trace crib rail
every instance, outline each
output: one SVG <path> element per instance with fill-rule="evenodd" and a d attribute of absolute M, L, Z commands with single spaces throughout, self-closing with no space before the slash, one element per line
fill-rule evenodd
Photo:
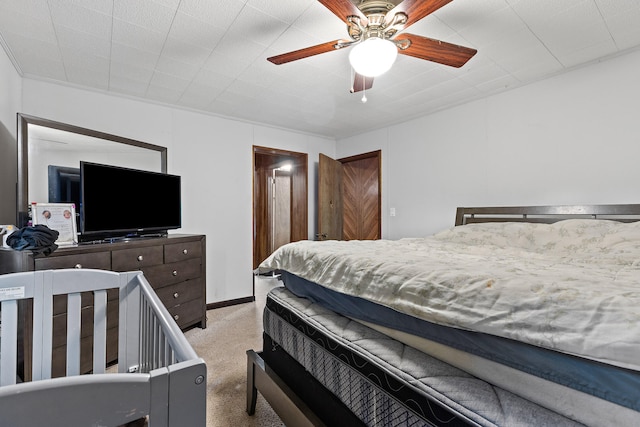
<path fill-rule="evenodd" d="M 173 319 L 142 274 L 137 274 L 136 279 L 146 284 L 142 286 L 134 286 L 128 290 L 125 301 L 121 298 L 120 309 L 120 323 L 126 325 L 126 329 L 120 328 L 119 342 L 125 343 L 125 347 L 120 347 L 119 360 L 124 360 L 124 363 L 119 364 L 119 372 L 142 372 L 147 373 L 154 369 L 189 360 L 197 359 L 198 357 Z"/>
<path fill-rule="evenodd" d="M 114 426 L 148 416 L 149 426 L 204 426 L 206 418 L 206 365 L 192 348 L 141 272 L 118 273 L 98 270 L 74 269 L 19 273 L 0 276 L 0 425 L 20 426 L 45 425 L 53 426 L 84 425 Z M 67 295 L 66 377 L 51 379 L 53 298 L 57 295 Z M 17 377 L 20 349 L 21 324 L 19 303 L 28 300 L 33 303 L 32 382 L 19 383 Z M 81 296 L 83 292 L 92 292 L 94 311 L 93 334 L 93 374 L 80 376 Z M 119 294 L 118 373 L 106 374 L 107 292 L 116 288 Z"/>

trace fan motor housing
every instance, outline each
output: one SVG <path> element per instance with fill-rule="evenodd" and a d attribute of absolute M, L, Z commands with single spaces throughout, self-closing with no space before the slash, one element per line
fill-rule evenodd
<path fill-rule="evenodd" d="M 356 5 L 361 12 L 366 16 L 373 14 L 385 14 L 396 6 L 393 2 L 386 0 L 360 0 Z"/>

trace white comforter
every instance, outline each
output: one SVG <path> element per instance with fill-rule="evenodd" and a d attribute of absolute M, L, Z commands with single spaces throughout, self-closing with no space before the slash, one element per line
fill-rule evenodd
<path fill-rule="evenodd" d="M 640 222 L 627 224 L 604 220 L 566 220 L 554 224 L 508 223 L 474 224 L 452 228 L 430 237 L 397 240 L 298 242 L 283 246 L 261 264 L 261 270 L 282 269 L 325 287 L 351 295 L 363 297 L 405 313 L 439 324 L 496 335 L 640 371 Z"/>

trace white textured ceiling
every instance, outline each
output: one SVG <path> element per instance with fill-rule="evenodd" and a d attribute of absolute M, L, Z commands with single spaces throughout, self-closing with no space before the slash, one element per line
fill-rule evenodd
<path fill-rule="evenodd" d="M 401 55 L 391 71 L 376 79 L 373 88 L 366 93 L 369 102 L 362 104 L 361 95 L 348 93 L 352 80 L 347 48 L 282 65 L 271 65 L 267 57 L 321 43 L 348 37 L 345 24 L 316 0 L 0 0 L 0 42 L 23 77 L 42 79 L 146 99 L 190 109 L 337 138 L 365 132 L 505 90 L 640 46 L 640 0 L 455 0 L 410 27 L 409 32 L 478 49 L 478 53 L 464 67 L 457 69 Z"/>

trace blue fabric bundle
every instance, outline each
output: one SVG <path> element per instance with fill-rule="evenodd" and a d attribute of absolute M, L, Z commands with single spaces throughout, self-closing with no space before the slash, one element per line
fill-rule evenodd
<path fill-rule="evenodd" d="M 14 232 L 9 236 L 7 238 L 7 244 L 12 248 L 16 250 L 30 250 L 37 254 L 41 253 L 46 256 L 50 254 L 59 247 L 55 243 L 59 235 L 59 232 L 51 229 L 44 225 L 39 224 L 37 225 L 24 227 Z"/>

